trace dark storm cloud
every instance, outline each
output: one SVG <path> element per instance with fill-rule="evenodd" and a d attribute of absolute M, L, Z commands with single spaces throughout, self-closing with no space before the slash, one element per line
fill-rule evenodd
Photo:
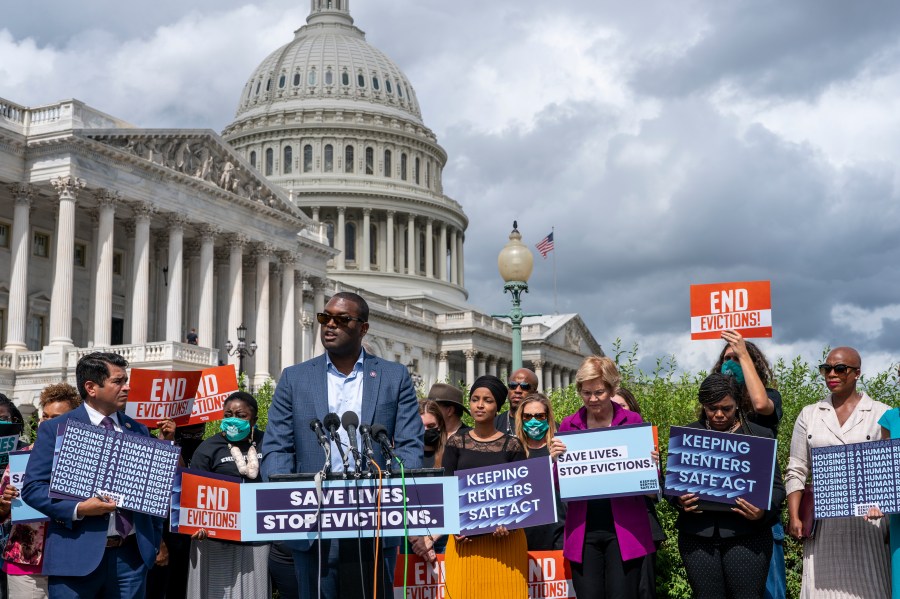
<path fill-rule="evenodd" d="M 833 83 L 854 78 L 867 63 L 895 44 L 900 30 L 900 4 L 887 0 L 856 3 L 839 0 L 808 0 L 791 2 L 753 0 L 730 2 L 711 2 L 704 5 L 709 26 L 699 41 L 680 54 L 660 61 L 658 56 L 649 57 L 632 81 L 637 90 L 660 96 L 676 96 L 707 89 L 721 83 L 731 83 L 755 95 L 812 98 Z"/>

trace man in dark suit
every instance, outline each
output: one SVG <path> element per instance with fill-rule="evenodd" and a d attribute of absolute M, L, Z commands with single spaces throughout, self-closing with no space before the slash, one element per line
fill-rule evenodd
<path fill-rule="evenodd" d="M 498 415 L 495 419 L 495 427 L 499 430 L 508 434 L 515 435 L 515 417 L 518 407 L 526 396 L 530 394 L 538 391 L 538 379 L 536 373 L 527 368 L 521 368 L 512 373 L 508 381 L 509 394 L 508 398 L 509 404 L 509 410 Z"/>
<path fill-rule="evenodd" d="M 163 520 L 149 515 L 116 508 L 116 504 L 109 498 L 94 497 L 83 501 L 52 499 L 48 496 L 58 426 L 70 419 L 119 431 L 150 436 L 147 428 L 128 417 L 123 412 L 129 391 L 127 362 L 117 354 L 96 352 L 83 356 L 76 366 L 77 387 L 84 403 L 74 410 L 41 424 L 25 475 L 22 496 L 24 501 L 50 518 L 45 545 L 43 573 L 49 576 L 49 595 L 51 599 L 88 598 L 143 598 L 147 574 L 155 559 L 160 543 Z"/>
<path fill-rule="evenodd" d="M 394 444 L 394 450 L 407 469 L 420 467 L 423 454 L 423 428 L 413 385 L 406 366 L 365 353 L 362 348 L 362 340 L 368 330 L 368 307 L 364 299 L 356 294 L 343 292 L 334 295 L 317 318 L 321 326 L 321 338 L 326 354 L 285 369 L 277 385 L 268 414 L 268 425 L 262 450 L 264 457 L 262 472 L 267 481 L 272 474 L 315 472 L 321 469 L 326 456 L 310 426 L 312 419 L 323 420 L 328 413 L 356 412 L 362 423 L 384 425 Z M 371 597 L 374 560 L 371 541 L 353 539 L 336 542 L 322 541 L 321 548 L 309 541 L 291 541 L 302 597 L 318 597 L 320 580 L 319 564 L 320 550 L 322 557 L 321 585 L 323 597 Z M 379 598 L 392 596 L 393 571 L 400 539 L 393 537 L 383 540 L 378 567 L 383 569 L 378 578 L 383 586 L 378 593 Z M 332 470 L 343 468 L 336 448 L 332 447 Z M 380 452 L 376 452 L 380 468 L 387 466 Z M 364 571 L 360 581 L 360 561 Z"/>

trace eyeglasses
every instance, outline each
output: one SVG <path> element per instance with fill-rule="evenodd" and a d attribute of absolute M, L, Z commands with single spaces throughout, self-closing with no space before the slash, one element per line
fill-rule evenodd
<path fill-rule="evenodd" d="M 523 412 L 523 421 L 526 422 L 529 420 L 534 419 L 541 421 L 544 421 L 548 418 L 546 413 L 529 414 Z"/>
<path fill-rule="evenodd" d="M 582 390 L 579 392 L 582 398 L 586 400 L 592 397 L 599 399 L 610 394 L 609 389 L 600 389 L 592 391 Z"/>
<path fill-rule="evenodd" d="M 515 390 L 520 387 L 523 391 L 527 391 L 532 388 L 532 384 L 525 382 L 508 382 L 508 390 Z"/>
<path fill-rule="evenodd" d="M 317 313 L 316 316 L 317 322 L 321 325 L 325 325 L 333 320 L 336 325 L 340 327 L 347 327 L 351 321 L 357 321 L 362 323 L 367 322 L 361 318 L 342 314 L 338 315 L 326 313 Z"/>
<path fill-rule="evenodd" d="M 835 365 L 823 364 L 819 365 L 819 371 L 823 376 L 829 374 L 833 370 L 837 374 L 841 375 L 846 373 L 850 370 L 854 370 L 858 371 L 861 369 L 858 367 L 845 365 L 845 364 L 840 363 Z"/>

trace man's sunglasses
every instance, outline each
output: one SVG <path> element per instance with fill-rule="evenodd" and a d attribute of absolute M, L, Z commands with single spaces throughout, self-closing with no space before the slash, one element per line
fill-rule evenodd
<path fill-rule="evenodd" d="M 819 365 L 819 371 L 823 376 L 829 374 L 832 370 L 839 375 L 847 373 L 850 370 L 855 370 L 860 371 L 859 367 L 850 366 L 840 363 L 835 365 L 823 364 Z"/>
<path fill-rule="evenodd" d="M 524 382 L 508 382 L 508 389 L 513 390 L 520 388 L 524 391 L 531 390 L 532 386 L 530 383 Z"/>
<path fill-rule="evenodd" d="M 337 315 L 325 313 L 317 313 L 316 316 L 317 322 L 321 325 L 325 325 L 333 320 L 338 327 L 347 327 L 351 321 L 357 321 L 363 323 L 366 321 L 361 318 L 347 315 Z"/>
<path fill-rule="evenodd" d="M 546 413 L 530 414 L 523 412 L 523 422 L 527 422 L 528 420 L 535 419 L 540 421 L 544 421 L 548 418 Z"/>

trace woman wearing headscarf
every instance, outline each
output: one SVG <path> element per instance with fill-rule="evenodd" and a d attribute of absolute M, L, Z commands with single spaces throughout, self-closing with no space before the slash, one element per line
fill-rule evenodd
<path fill-rule="evenodd" d="M 773 546 L 772 522 L 779 518 L 786 491 L 777 468 L 771 484 L 772 488 L 770 505 L 754 506 L 742 498 L 737 498 L 735 506 L 726 511 L 699 509 L 699 498 L 693 493 L 685 494 L 672 501 L 680 510 L 675 526 L 679 530 L 678 545 L 695 598 L 704 599 L 736 598 L 761 599 L 764 595 Z M 734 377 L 714 372 L 701 383 L 698 394 L 698 400 L 701 406 L 698 420 L 686 427 L 769 438 L 773 437 L 769 429 L 750 422 L 736 398 L 739 393 Z"/>
<path fill-rule="evenodd" d="M 493 533 L 474 536 L 453 535 L 447 544 L 445 561 L 446 581 L 446 597 L 471 599 L 521 599 L 528 594 L 526 578 L 528 562 L 525 534 L 521 529 L 510 531 L 499 525 Z M 525 459 L 525 450 L 517 438 L 497 430 L 493 421 L 507 397 L 507 386 L 495 376 L 488 375 L 477 378 L 470 391 L 469 407 L 474 423 L 472 430 L 458 432 L 448 439 L 443 456 L 443 466 L 447 475 L 453 475 L 456 471 L 508 463 Z"/>
<path fill-rule="evenodd" d="M 568 502 L 565 522 L 564 543 L 564 555 L 571 563 L 574 588 L 579 599 L 638 598 L 643 563 L 646 556 L 656 550 L 652 536 L 647 504 L 644 495 Z M 576 389 L 585 405 L 561 422 L 559 432 L 598 429 L 644 422 L 639 414 L 624 409 L 611 400 L 621 380 L 614 362 L 606 357 L 590 356 L 583 361 L 576 374 Z"/>
<path fill-rule="evenodd" d="M 204 528 L 193 535 L 190 555 L 191 569 L 189 574 L 188 597 L 213 597 L 231 599 L 267 597 L 271 594 L 268 569 L 269 543 L 245 543 L 209 538 Z M 256 399 L 248 393 L 237 391 L 224 400 L 220 433 L 212 436 L 202 442 L 193 455 L 192 468 L 218 474 L 240 478 L 243 483 L 263 482 L 258 469 L 263 457 L 258 450 L 263 440 L 263 432 L 256 428 L 258 405 Z"/>
<path fill-rule="evenodd" d="M 800 508 L 802 492 L 811 475 L 810 452 L 811 448 L 880 440 L 882 429 L 878 422 L 891 407 L 872 399 L 856 387 L 861 373 L 861 357 L 854 348 L 838 347 L 831 351 L 819 369 L 830 392 L 825 398 L 802 409 L 795 423 L 791 443 L 789 463 L 785 473 L 785 486 L 788 494 L 789 534 L 803 542 L 803 562 L 802 599 L 889 598 L 891 591 L 890 560 L 887 542 L 887 527 L 881 518 L 872 519 L 855 517 L 822 519 L 817 521 L 815 535 L 804 539 Z"/>

